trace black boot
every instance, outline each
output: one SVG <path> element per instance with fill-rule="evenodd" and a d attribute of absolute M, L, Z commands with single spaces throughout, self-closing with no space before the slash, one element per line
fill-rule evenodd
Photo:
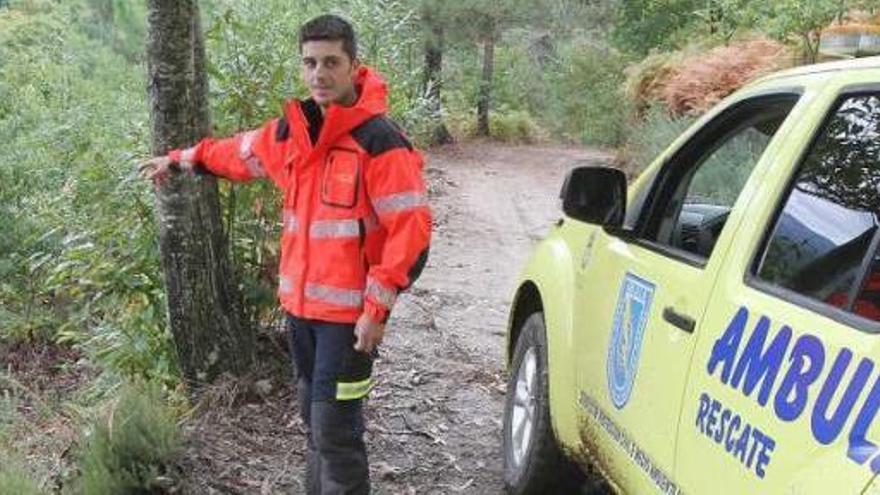
<path fill-rule="evenodd" d="M 311 433 L 317 452 L 318 481 L 322 495 L 366 495 L 370 493 L 369 473 L 366 450 L 363 438 L 362 400 L 350 401 L 314 401 L 311 406 Z"/>

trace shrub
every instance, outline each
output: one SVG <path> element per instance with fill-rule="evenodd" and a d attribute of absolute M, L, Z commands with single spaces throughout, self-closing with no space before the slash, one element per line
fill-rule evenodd
<path fill-rule="evenodd" d="M 507 143 L 533 143 L 547 140 L 547 132 L 527 110 L 519 109 L 511 109 L 503 105 L 501 108 L 493 109 L 490 114 L 490 138 Z M 476 117 L 474 113 L 465 113 L 453 113 L 445 115 L 445 123 L 448 129 L 456 139 L 462 139 L 473 138 L 477 136 L 476 127 Z"/>
<path fill-rule="evenodd" d="M 697 54 L 686 59 L 677 69 L 663 86 L 661 93 L 667 108 L 673 115 L 699 115 L 713 106 L 722 99 L 756 78 L 779 69 L 784 63 L 786 51 L 785 47 L 777 42 L 762 38 L 757 38 L 715 48 L 707 53 Z"/>
<path fill-rule="evenodd" d="M 4 462 L 0 469 L 0 493 L 20 495 L 38 495 L 41 493 L 34 480 L 20 467 L 15 463 L 8 463 Z"/>
<path fill-rule="evenodd" d="M 612 32 L 612 38 L 617 46 L 625 50 L 641 54 L 647 54 L 652 48 L 663 47 L 668 48 L 675 38 L 675 33 L 683 30 L 700 19 L 695 14 L 703 2 L 696 0 L 667 0 L 660 2 L 652 0 L 619 0 L 614 2 L 616 18 Z"/>
<path fill-rule="evenodd" d="M 637 112 L 642 113 L 650 107 L 663 99 L 663 91 L 668 81 L 675 73 L 684 56 L 683 52 L 679 51 L 667 52 L 652 53 L 640 61 L 626 68 L 625 94 L 634 104 Z"/>
<path fill-rule="evenodd" d="M 522 110 L 509 110 L 502 107 L 490 115 L 490 134 L 495 138 L 503 142 L 516 143 L 532 143 L 539 141 L 543 138 L 543 132 L 528 111 Z"/>
<path fill-rule="evenodd" d="M 634 121 L 629 124 L 627 134 L 627 140 L 621 153 L 621 158 L 624 163 L 629 174 L 636 175 L 646 167 L 696 120 L 691 117 L 671 117 L 662 108 L 652 107 L 645 114 L 643 119 Z"/>
<path fill-rule="evenodd" d="M 400 119 L 400 124 L 405 131 L 408 137 L 418 146 L 423 147 L 435 142 L 435 133 L 438 125 L 443 122 L 446 112 L 442 109 L 437 109 L 434 103 L 427 94 L 425 94 L 411 102 L 411 106 L 403 113 Z"/>
<path fill-rule="evenodd" d="M 541 56 L 535 56 L 535 37 L 522 30 L 511 30 L 496 47 L 490 118 L 490 133 L 494 134 L 492 120 L 502 132 L 512 130 L 508 124 L 521 124 L 515 135 L 523 136 L 526 130 L 536 131 L 537 135 L 530 138 L 605 146 L 616 146 L 622 142 L 625 121 L 630 115 L 630 105 L 620 89 L 626 57 L 602 43 L 586 38 L 578 38 L 544 48 Z M 444 59 L 444 101 L 447 109 L 446 122 L 453 134 L 460 136 L 472 136 L 476 118 L 474 113 L 480 78 L 480 51 L 472 47 L 454 46 Z"/>
<path fill-rule="evenodd" d="M 113 403 L 109 409 L 91 428 L 91 433 L 86 439 L 84 448 L 81 454 L 81 486 L 84 493 L 97 495 L 106 494 L 146 493 L 156 490 L 167 482 L 171 466 L 179 452 L 181 441 L 175 417 L 163 398 L 158 386 L 145 384 L 123 386 L 119 399 Z"/>
<path fill-rule="evenodd" d="M 722 99 L 753 80 L 786 66 L 792 58 L 783 44 L 761 37 L 733 42 L 729 45 L 716 47 L 708 50 L 697 45 L 692 45 L 679 51 L 655 53 L 627 68 L 626 93 L 639 112 L 653 105 L 662 104 L 668 113 L 675 115 L 700 115 Z"/>
<path fill-rule="evenodd" d="M 96 362 L 112 371 L 175 382 L 175 356 L 164 330 L 165 306 L 156 241 L 156 227 L 151 213 L 152 191 L 133 175 L 134 163 L 147 154 L 148 132 L 142 68 L 107 45 L 105 40 L 90 35 L 87 25 L 95 19 L 84 0 L 65 3 L 31 1 L 22 4 L 21 10 L 0 11 L 0 132 L 10 145 L 0 148 L 0 182 L 10 187 L 0 188 L 0 330 L 0 339 L 52 339 L 84 347 Z M 26 10 L 26 6 L 40 4 L 40 10 Z"/>
<path fill-rule="evenodd" d="M 626 65 L 626 58 L 620 53 L 608 47 L 582 40 L 561 51 L 556 70 L 547 70 L 548 91 L 540 95 L 545 112 L 540 114 L 544 123 L 559 137 L 568 137 L 587 145 L 616 146 L 622 143 L 625 131 L 625 124 L 631 113 L 631 104 L 620 89 L 624 80 L 623 70 Z"/>

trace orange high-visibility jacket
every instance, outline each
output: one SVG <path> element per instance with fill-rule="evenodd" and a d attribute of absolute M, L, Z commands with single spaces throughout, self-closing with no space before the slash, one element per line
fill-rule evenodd
<path fill-rule="evenodd" d="M 292 100 L 285 105 L 284 117 L 271 120 L 258 129 L 226 139 L 206 139 L 191 148 L 169 152 L 171 160 L 191 165 L 198 165 L 219 176 L 240 182 L 267 176 L 283 191 L 283 229 L 278 293 L 283 308 L 297 317 L 334 322 L 354 323 L 363 312 L 378 322 L 385 322 L 399 292 L 412 284 L 427 260 L 431 231 L 431 216 L 422 171 L 424 159 L 387 115 L 387 86 L 378 74 L 363 65 L 355 76 L 359 100 L 351 107 L 331 105 L 323 116 L 313 100 Z"/>

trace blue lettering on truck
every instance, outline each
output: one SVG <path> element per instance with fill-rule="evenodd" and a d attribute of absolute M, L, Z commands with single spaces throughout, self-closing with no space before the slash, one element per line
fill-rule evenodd
<path fill-rule="evenodd" d="M 771 319 L 761 314 L 750 333 L 746 332 L 750 315 L 747 308 L 741 307 L 732 318 L 723 334 L 715 341 L 707 365 L 707 374 L 717 376 L 722 383 L 755 400 L 759 405 L 770 409 L 778 419 L 788 422 L 809 418 L 812 436 L 820 444 L 827 445 L 838 439 L 850 417 L 855 413 L 855 419 L 847 434 L 847 458 L 862 466 L 870 460 L 870 467 L 874 473 L 880 473 L 880 447 L 867 439 L 867 433 L 880 407 L 880 376 L 875 378 L 859 411 L 853 408 L 865 391 L 876 363 L 867 358 L 856 359 L 850 349 L 844 347 L 834 356 L 828 356 L 822 342 L 817 336 L 806 333 L 794 339 L 792 329 L 784 323 L 774 335 L 770 333 Z M 697 428 L 762 478 L 776 442 L 765 432 L 747 423 L 745 418 L 703 393 L 698 403 Z M 821 383 L 819 378 L 826 367 L 831 369 Z M 843 378 L 852 367 L 848 382 L 842 383 Z"/>
<path fill-rule="evenodd" d="M 756 426 L 749 423 L 741 415 L 726 407 L 720 402 L 704 393 L 700 395 L 696 421 L 696 426 L 700 432 L 724 448 L 726 452 L 736 459 L 748 469 L 753 470 L 762 479 L 765 475 L 765 469 L 771 459 L 771 454 L 776 444 L 775 440 Z"/>

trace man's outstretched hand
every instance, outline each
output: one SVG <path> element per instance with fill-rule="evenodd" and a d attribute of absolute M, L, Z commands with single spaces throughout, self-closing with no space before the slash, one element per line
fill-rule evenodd
<path fill-rule="evenodd" d="M 166 156 L 157 156 L 143 162 L 138 165 L 138 169 L 139 175 L 143 178 L 151 180 L 155 184 L 159 184 L 165 181 L 170 176 L 171 172 L 175 167 L 175 162 Z"/>
<path fill-rule="evenodd" d="M 380 344 L 383 338 L 385 329 L 385 324 L 373 321 L 372 318 L 365 313 L 362 313 L 355 326 L 355 331 L 356 341 L 354 345 L 354 349 L 360 352 L 369 354 Z"/>

